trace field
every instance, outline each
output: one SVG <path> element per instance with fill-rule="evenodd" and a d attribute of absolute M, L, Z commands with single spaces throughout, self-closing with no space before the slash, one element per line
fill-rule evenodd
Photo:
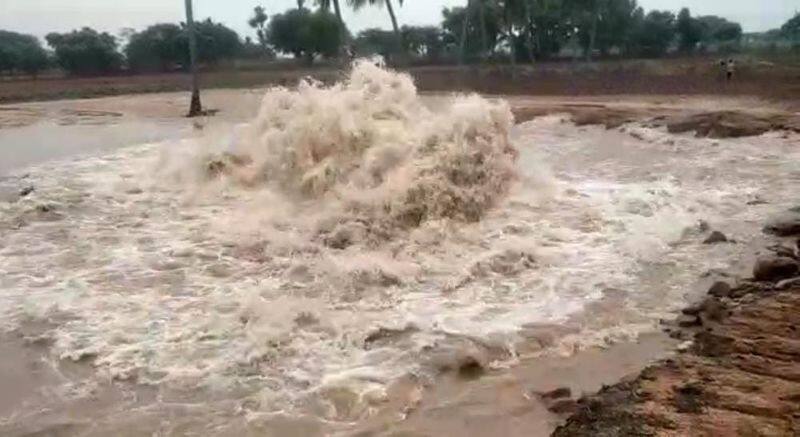
<path fill-rule="evenodd" d="M 725 83 L 715 58 L 694 58 L 689 59 L 606 61 L 591 64 L 572 62 L 558 62 L 519 66 L 513 70 L 507 66 L 443 66 L 413 67 L 409 69 L 421 91 L 475 91 L 488 94 L 561 96 L 614 95 L 711 95 L 754 96 L 791 103 L 800 101 L 800 64 L 790 59 L 774 62 L 748 58 L 739 60 L 738 70 L 733 83 Z M 181 73 L 133 75 L 81 78 L 46 77 L 35 80 L 24 78 L 5 78 L 0 81 L 0 103 L 85 98 L 131 94 L 178 91 L 187 89 L 190 77 Z M 328 83 L 342 77 L 342 72 L 331 68 L 282 70 L 252 68 L 207 71 L 202 76 L 202 86 L 206 88 L 253 88 L 277 85 L 294 85 L 300 78 L 309 76 Z"/>

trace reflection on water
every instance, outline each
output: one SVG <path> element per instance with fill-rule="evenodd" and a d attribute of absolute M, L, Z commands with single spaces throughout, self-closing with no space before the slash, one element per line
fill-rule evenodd
<path fill-rule="evenodd" d="M 35 123 L 25 126 L 0 129 L 0 177 L 18 169 L 55 159 L 61 159 L 82 154 L 116 150 L 121 147 L 150 142 L 177 139 L 187 135 L 186 122 L 131 120 L 126 119 L 93 123 L 73 124 L 66 125 L 54 122 Z"/>

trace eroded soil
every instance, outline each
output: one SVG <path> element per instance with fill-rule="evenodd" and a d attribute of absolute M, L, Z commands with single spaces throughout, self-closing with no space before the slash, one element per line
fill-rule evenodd
<path fill-rule="evenodd" d="M 563 426 L 555 431 L 556 436 L 800 436 L 800 291 L 799 287 L 779 291 L 770 285 L 749 283 L 734 289 L 732 293 L 736 298 L 712 298 L 700 314 L 692 346 L 683 353 L 647 368 L 634 379 L 603 389 L 598 395 L 581 400 L 578 412 Z M 673 332 L 683 336 L 686 330 Z"/>

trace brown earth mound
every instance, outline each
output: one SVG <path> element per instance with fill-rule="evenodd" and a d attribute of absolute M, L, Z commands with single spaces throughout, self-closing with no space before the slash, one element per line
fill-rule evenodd
<path fill-rule="evenodd" d="M 592 125 L 601 125 L 608 129 L 614 129 L 619 127 L 624 124 L 646 119 L 652 116 L 650 112 L 639 109 L 614 108 L 599 104 L 566 104 L 564 105 L 514 108 L 512 111 L 515 116 L 515 121 L 519 123 L 531 120 L 535 118 L 547 115 L 561 113 L 570 115 L 571 119 L 577 126 Z"/>
<path fill-rule="evenodd" d="M 699 137 L 724 138 L 734 138 L 760 135 L 770 131 L 783 131 L 800 133 L 800 116 L 788 112 L 762 113 L 753 113 L 742 111 L 717 111 L 693 113 L 688 115 L 681 114 L 673 108 L 643 107 L 613 107 L 600 104 L 580 104 L 570 105 L 558 104 L 560 105 L 529 107 L 518 107 L 513 110 L 516 122 L 524 122 L 542 116 L 552 114 L 568 114 L 576 126 L 600 125 L 608 129 L 614 129 L 628 123 L 641 122 L 656 127 L 665 126 L 670 133 L 680 133 L 693 132 Z"/>
<path fill-rule="evenodd" d="M 780 130 L 787 131 L 800 132 L 800 117 L 789 114 L 776 114 L 762 115 L 733 111 L 720 111 L 714 112 L 702 113 L 668 119 L 666 125 L 669 132 L 674 133 L 695 132 L 697 136 L 716 138 L 722 138 L 756 136 L 767 132 Z"/>
<path fill-rule="evenodd" d="M 556 436 L 800 436 L 800 300 L 800 279 L 777 282 L 747 282 L 736 288 L 725 287 L 724 293 L 716 283 L 705 302 L 686 310 L 677 322 L 682 328 L 670 334 L 677 337 L 693 334 L 693 344 L 681 354 L 647 368 L 634 379 L 604 389 L 597 395 L 581 400 L 578 412 L 554 432 Z"/>

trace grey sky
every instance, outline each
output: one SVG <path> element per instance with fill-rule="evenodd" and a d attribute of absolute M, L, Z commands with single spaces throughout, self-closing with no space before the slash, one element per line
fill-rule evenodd
<path fill-rule="evenodd" d="M 51 31 L 66 31 L 83 26 L 87 26 L 117 34 L 121 28 L 129 27 L 139 29 L 156 22 L 183 20 L 183 0 L 0 0 L 0 29 L 31 33 L 42 36 Z M 639 0 L 640 4 L 647 9 L 667 9 L 676 11 L 685 6 L 690 8 L 695 15 L 715 14 L 740 22 L 746 31 L 762 31 L 779 26 L 800 9 L 800 0 Z M 296 5 L 296 0 L 195 0 L 196 17 L 203 18 L 210 16 L 216 21 L 221 21 L 244 35 L 253 34 L 245 23 L 254 6 L 261 4 L 267 8 L 269 14 L 279 12 Z M 434 24 L 440 22 L 442 6 L 464 5 L 467 0 L 407 0 L 405 6 L 398 9 L 398 18 L 402 24 Z M 345 18 L 351 30 L 357 31 L 369 27 L 389 27 L 388 15 L 385 10 L 377 8 L 367 8 L 357 13 L 347 10 Z"/>

